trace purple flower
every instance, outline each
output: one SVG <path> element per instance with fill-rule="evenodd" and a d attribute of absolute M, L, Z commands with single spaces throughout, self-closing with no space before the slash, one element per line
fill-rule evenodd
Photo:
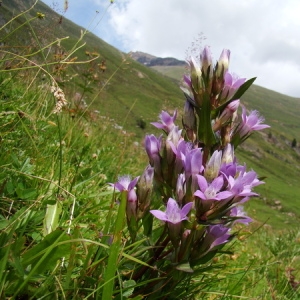
<path fill-rule="evenodd" d="M 160 174 L 161 168 L 160 162 L 161 156 L 160 157 L 161 141 L 161 137 L 157 138 L 153 134 L 149 135 L 146 135 L 145 140 L 145 148 L 148 155 L 150 164 L 155 170 L 157 174 Z"/>
<path fill-rule="evenodd" d="M 137 184 L 137 193 L 139 204 L 138 210 L 139 210 L 140 215 L 143 215 L 150 205 L 151 199 L 151 193 L 153 188 L 154 168 L 149 165 L 148 165 L 144 171 Z"/>
<path fill-rule="evenodd" d="M 200 148 L 194 148 L 196 149 L 187 150 L 185 154 L 181 153 L 182 158 L 184 165 L 186 180 L 187 180 L 193 175 L 200 174 L 203 170 L 204 169 L 202 163 L 202 153 Z"/>
<path fill-rule="evenodd" d="M 197 179 L 196 175 L 200 174 L 203 170 L 204 168 L 202 164 L 202 153 L 200 148 L 196 148 L 186 152 L 185 156 L 182 152 L 182 159 L 184 166 L 186 181 L 188 183 L 187 190 L 191 190 L 191 196 L 196 191 L 198 187 L 197 183 Z"/>
<path fill-rule="evenodd" d="M 222 152 L 222 163 L 224 163 L 228 164 L 233 163 L 235 159 L 234 152 L 234 148 L 229 142 L 225 147 L 223 151 Z"/>
<path fill-rule="evenodd" d="M 163 111 L 161 113 L 159 116 L 161 121 L 161 124 L 160 122 L 156 122 L 150 123 L 153 125 L 157 128 L 160 129 L 164 130 L 167 134 L 168 133 L 172 130 L 175 125 L 174 123 L 176 119 L 177 115 L 177 110 L 175 110 L 173 116 L 170 116 L 167 112 Z"/>
<path fill-rule="evenodd" d="M 182 173 L 178 175 L 178 177 L 176 187 L 176 195 L 179 202 L 180 203 L 182 203 L 182 201 L 186 193 L 186 186 L 185 175 Z"/>
<path fill-rule="evenodd" d="M 223 101 L 230 100 L 234 95 L 234 94 L 246 80 L 246 78 L 238 78 L 230 73 L 228 72 L 226 72 L 224 76 L 224 86 L 222 91 L 220 97 L 222 100 Z"/>
<path fill-rule="evenodd" d="M 206 77 L 207 75 L 210 80 L 212 77 L 213 69 L 212 62 L 212 58 L 210 48 L 207 46 L 206 45 L 200 55 L 200 59 L 202 67 L 202 69 Z"/>
<path fill-rule="evenodd" d="M 129 221 L 132 217 L 136 218 L 137 210 L 137 195 L 135 189 L 134 189 L 139 177 L 137 177 L 131 181 L 131 179 L 129 175 L 124 175 L 126 176 L 121 176 L 115 184 L 113 184 L 114 187 L 121 192 L 126 191 L 127 191 L 127 196 L 126 213 Z"/>
<path fill-rule="evenodd" d="M 220 191 L 224 185 L 224 181 L 223 176 L 216 177 L 209 185 L 205 177 L 201 175 L 197 175 L 200 190 L 195 191 L 194 195 L 203 200 L 222 200 L 232 196 L 232 193 L 228 191 Z"/>
<path fill-rule="evenodd" d="M 239 98 L 238 100 L 235 100 L 229 103 L 222 112 L 220 116 L 217 119 L 215 125 L 214 123 L 213 130 L 215 131 L 220 130 L 221 127 L 225 124 L 232 120 L 232 119 L 236 113 L 237 110 L 240 103 L 240 102 Z"/>
<path fill-rule="evenodd" d="M 226 49 L 223 49 L 223 50 L 218 61 L 216 72 L 216 76 L 219 77 L 224 77 L 227 71 L 229 66 L 230 54 L 230 50 Z"/>
<path fill-rule="evenodd" d="M 176 154 L 173 149 L 175 149 L 177 148 L 179 143 L 184 140 L 181 135 L 182 130 L 179 130 L 179 127 L 175 125 L 169 133 L 166 139 L 166 145 L 167 157 L 168 163 L 172 163 L 170 162 L 173 161 L 174 157 Z"/>
<path fill-rule="evenodd" d="M 208 181 L 211 181 L 219 175 L 219 171 L 221 166 L 222 158 L 222 151 L 217 151 L 216 149 L 207 164 L 205 168 L 204 175 Z"/>
<path fill-rule="evenodd" d="M 271 127 L 270 126 L 265 124 L 261 124 L 265 121 L 263 117 L 259 115 L 258 111 L 255 110 L 250 112 L 250 113 L 247 117 L 246 110 L 246 109 L 243 105 L 242 110 L 242 120 L 240 124 L 237 129 L 238 135 L 242 138 L 246 137 L 254 131 L 258 131 L 267 128 Z"/>
<path fill-rule="evenodd" d="M 177 224 L 183 221 L 188 219 L 187 215 L 190 211 L 192 207 L 193 203 L 191 202 L 190 202 L 185 205 L 184 205 L 182 209 L 180 209 L 175 199 L 169 198 L 167 205 L 166 212 L 165 212 L 158 210 L 150 210 L 150 211 L 154 216 L 160 220 L 174 224 Z"/>
<path fill-rule="evenodd" d="M 196 118 L 194 108 L 192 104 L 187 100 L 186 100 L 184 108 L 184 112 L 182 120 L 189 140 L 193 141 L 196 139 L 195 132 L 196 122 Z"/>
<path fill-rule="evenodd" d="M 243 207 L 239 206 L 235 206 L 237 207 L 233 207 L 230 212 L 230 216 L 232 217 L 239 218 L 233 222 L 236 223 L 244 223 L 242 224 L 248 225 L 251 221 L 252 223 L 252 219 L 246 215 L 245 210 L 244 212 Z"/>
<path fill-rule="evenodd" d="M 204 243 L 206 243 L 210 244 L 209 249 L 210 250 L 220 245 L 224 244 L 228 242 L 230 237 L 230 234 L 228 234 L 229 228 L 226 227 L 222 225 L 211 225 L 213 226 L 209 226 L 207 230 L 207 233 L 204 239 Z"/>
<path fill-rule="evenodd" d="M 228 188 L 234 197 L 233 203 L 234 202 L 235 203 L 239 202 L 242 203 L 246 201 L 252 196 L 257 196 L 258 194 L 253 192 L 252 189 L 253 187 L 263 183 L 257 179 L 257 175 L 255 171 L 252 171 L 243 173 L 240 172 L 237 178 L 234 178 L 230 176 L 227 178 L 228 182 Z"/>
<path fill-rule="evenodd" d="M 114 184 L 113 185 L 117 190 L 121 192 L 126 190 L 126 191 L 130 192 L 129 191 L 133 190 L 139 178 L 139 177 L 134 178 L 136 179 L 131 180 L 131 177 L 128 175 L 123 175 L 125 176 L 121 176 L 118 178 L 118 182 L 117 182 Z"/>

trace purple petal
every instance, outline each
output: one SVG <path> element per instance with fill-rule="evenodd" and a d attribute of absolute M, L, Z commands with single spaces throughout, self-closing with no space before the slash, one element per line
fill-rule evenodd
<path fill-rule="evenodd" d="M 233 196 L 232 192 L 228 191 L 222 191 L 224 192 L 220 192 L 216 195 L 215 199 L 218 200 L 222 200 L 230 197 Z"/>
<path fill-rule="evenodd" d="M 194 196 L 198 197 L 203 200 L 206 200 L 207 199 L 205 195 L 202 191 L 198 190 L 194 193 Z"/>
<path fill-rule="evenodd" d="M 204 192 L 208 187 L 208 185 L 207 181 L 204 176 L 200 175 L 197 175 L 198 182 L 200 189 L 200 190 Z"/>
<path fill-rule="evenodd" d="M 181 216 L 182 218 L 187 216 L 187 215 L 190 211 L 193 205 L 193 202 L 190 202 L 186 204 L 182 207 L 181 212 Z"/>
<path fill-rule="evenodd" d="M 166 213 L 159 210 L 150 210 L 150 214 L 151 213 L 158 219 L 164 221 L 168 221 L 168 219 Z"/>
<path fill-rule="evenodd" d="M 128 188 L 128 190 L 130 190 L 134 188 L 137 183 L 138 180 L 140 176 L 137 177 L 129 183 Z"/>

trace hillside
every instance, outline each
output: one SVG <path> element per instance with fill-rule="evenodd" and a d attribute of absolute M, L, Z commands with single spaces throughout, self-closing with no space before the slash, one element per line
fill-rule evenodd
<path fill-rule="evenodd" d="M 168 66 L 166 61 L 147 55 L 150 61 L 163 64 L 149 68 L 116 49 L 89 32 L 78 45 L 86 44 L 67 59 L 78 61 L 99 57 L 87 67 L 83 64 L 68 65 L 61 73 L 57 72 L 57 80 L 66 91 L 68 98 L 72 99 L 76 92 L 83 94 L 85 99 L 91 110 L 97 110 L 102 115 L 114 119 L 116 123 L 135 135 L 140 143 L 145 133 L 153 132 L 149 123 L 156 120 L 159 113 L 163 109 L 172 111 L 176 108 L 181 109 L 184 101 L 179 85 L 180 78 L 184 72 L 184 65 Z M 246 161 L 247 165 L 258 172 L 260 176 L 266 177 L 266 184 L 258 189 L 261 194 L 261 198 L 248 205 L 257 220 L 265 221 L 270 217 L 269 223 L 278 228 L 282 228 L 282 223 L 289 227 L 299 222 L 300 216 L 299 201 L 300 189 L 299 185 L 300 163 L 299 145 L 300 141 L 300 122 L 298 114 L 300 110 L 300 100 L 277 93 L 258 86 L 252 86 L 242 100 L 249 109 L 258 109 L 272 128 L 250 138 L 245 147 L 237 150 L 238 155 L 242 161 Z M 59 44 L 47 48 L 44 53 L 29 59 L 42 62 L 46 54 L 53 58 L 59 54 L 65 56 L 80 38 L 82 29 L 71 21 L 61 17 L 39 0 L 34 9 L 27 13 L 27 19 L 34 17 L 38 11 L 45 15 L 45 19 L 35 19 L 31 24 L 31 28 L 27 25 L 20 30 L 8 32 L 0 38 L 2 58 L 5 54 L 5 49 L 12 49 L 17 53 L 24 53 L 28 50 L 44 47 L 57 38 L 70 37 Z M 19 12 L 29 7 L 34 1 L 11 0 L 4 1 L 1 8 L 3 12 L 0 21 L 2 25 Z M 12 72 L 20 61 L 12 59 L 11 64 L 6 71 Z M 292 139 L 299 141 L 297 147 L 291 148 Z M 16 20 L 21 24 L 27 20 L 22 16 Z M 43 81 L 42 74 L 38 74 L 37 80 Z M 161 75 L 158 71 L 163 71 L 165 75 Z"/>

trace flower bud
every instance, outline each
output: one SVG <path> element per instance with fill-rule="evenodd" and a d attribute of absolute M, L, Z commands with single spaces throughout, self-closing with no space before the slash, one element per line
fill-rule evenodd
<path fill-rule="evenodd" d="M 193 106 L 192 105 L 188 100 L 186 100 L 184 108 L 183 120 L 183 124 L 187 134 L 188 139 L 192 141 L 194 141 L 196 137 L 195 131 L 196 123 L 196 118 Z"/>
<path fill-rule="evenodd" d="M 153 189 L 154 168 L 149 165 L 148 165 L 144 171 L 137 184 L 137 194 L 139 205 L 138 210 L 139 216 L 137 217 L 141 218 L 143 214 L 147 211 L 150 205 L 152 189 Z"/>
<path fill-rule="evenodd" d="M 219 79 L 220 77 L 224 78 L 224 76 L 227 71 L 229 66 L 230 54 L 230 50 L 224 48 L 221 54 L 217 64 L 216 75 Z"/>
<path fill-rule="evenodd" d="M 218 176 L 221 165 L 222 151 L 215 151 L 211 157 L 205 168 L 204 175 L 207 181 L 211 182 L 212 181 Z"/>
<path fill-rule="evenodd" d="M 207 46 L 206 45 L 200 55 L 200 59 L 202 67 L 202 71 L 204 74 L 204 75 L 208 80 L 212 78 L 213 71 L 212 62 L 212 58 L 210 48 Z"/>

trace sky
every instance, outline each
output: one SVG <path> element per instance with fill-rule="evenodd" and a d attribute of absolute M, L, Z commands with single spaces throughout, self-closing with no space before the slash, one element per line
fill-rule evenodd
<path fill-rule="evenodd" d="M 190 54 L 197 57 L 204 46 L 210 46 L 214 61 L 217 61 L 223 48 L 230 49 L 231 53 L 229 71 L 243 78 L 257 77 L 255 84 L 259 85 L 290 96 L 300 98 L 300 0 L 114 0 L 112 4 L 110 0 L 68 0 L 68 8 L 64 13 L 64 4 L 67 0 L 42 0 L 47 4 L 66 17 L 79 25 L 88 29 L 113 46 L 124 52 L 141 51 L 160 57 L 172 57 L 183 60 L 189 59 Z"/>

